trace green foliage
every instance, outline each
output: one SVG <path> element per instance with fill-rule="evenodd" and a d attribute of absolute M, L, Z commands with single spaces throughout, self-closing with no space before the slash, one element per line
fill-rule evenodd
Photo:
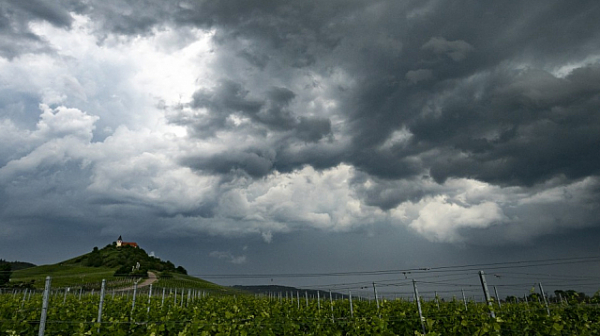
<path fill-rule="evenodd" d="M 9 283 L 11 275 L 12 275 L 12 268 L 11 264 L 3 260 L 0 260 L 0 287 L 1 287 Z"/>
<path fill-rule="evenodd" d="M 299 304 L 295 299 L 273 299 L 243 295 L 229 296 L 203 295 L 199 292 L 183 291 L 176 292 L 167 289 L 164 303 L 161 288 L 156 288 L 151 298 L 144 292 L 139 292 L 134 309 L 132 309 L 132 297 L 125 295 L 105 295 L 102 324 L 97 322 L 99 295 L 84 294 L 81 299 L 73 292 L 66 296 L 61 293 L 51 297 L 45 334 L 53 335 L 285 335 L 422 335 L 421 323 L 414 302 L 398 300 L 380 302 L 379 311 L 373 301 L 353 301 L 354 314 L 351 315 L 349 300 L 330 301 L 321 299 L 320 308 L 316 300 L 309 300 L 308 305 L 302 297 Z M 424 324 L 428 335 L 596 335 L 600 332 L 600 309 L 593 305 L 553 305 L 549 317 L 544 306 L 536 303 L 507 303 L 495 308 L 497 317 L 492 319 L 489 315 L 489 308 L 483 303 L 470 303 L 468 312 L 459 301 L 440 302 L 439 309 L 435 302 L 423 302 Z M 0 294 L 0 335 L 37 335 L 42 295 L 38 293 L 24 301 L 22 295 Z"/>
<path fill-rule="evenodd" d="M 142 249 L 129 246 L 117 247 L 114 242 L 101 249 L 95 246 L 91 252 L 62 262 L 54 265 L 45 265 L 19 270 L 13 274 L 14 280 L 29 283 L 33 280 L 35 288 L 43 288 L 45 276 L 50 275 L 57 286 L 72 287 L 82 286 L 88 288 L 97 288 L 102 279 L 107 279 L 111 285 L 118 286 L 116 277 L 148 277 L 147 271 L 160 272 L 166 272 L 172 274 L 187 274 L 186 269 L 180 266 L 176 267 L 171 261 L 163 261 L 158 258 L 149 255 Z M 139 269 L 131 271 L 139 264 Z"/>
<path fill-rule="evenodd" d="M 145 277 L 145 274 L 136 274 L 135 277 L 125 276 L 115 275 L 116 268 L 94 267 L 94 268 L 82 266 L 75 264 L 56 264 L 54 265 L 45 265 L 14 272 L 10 284 L 17 283 L 26 283 L 28 286 L 33 280 L 33 287 L 40 289 L 44 288 L 45 277 L 49 275 L 52 277 L 52 283 L 53 287 L 83 287 L 87 289 L 99 289 L 102 279 L 106 279 L 109 288 L 130 287 L 134 278 Z M 232 290 L 198 278 L 176 273 L 170 273 L 172 276 L 169 280 L 165 279 L 160 280 L 155 285 L 173 288 L 194 288 L 213 291 L 226 292 L 231 292 Z M 131 266 L 123 268 L 130 272 Z M 141 268 L 141 273 L 146 271 Z"/>
<path fill-rule="evenodd" d="M 93 267 L 122 268 L 126 266 L 130 268 L 136 266 L 138 262 L 144 270 L 156 271 L 160 272 L 165 271 L 174 273 L 187 274 L 187 271 L 181 266 L 176 267 L 171 261 L 163 261 L 160 259 L 149 255 L 141 248 L 137 248 L 130 246 L 117 247 L 116 244 L 110 244 L 101 249 L 95 247 L 93 251 L 82 256 L 63 262 L 63 264 L 75 264 Z"/>
<path fill-rule="evenodd" d="M 123 266 L 122 266 L 118 269 L 115 271 L 114 276 L 116 277 L 129 276 L 131 272 L 131 267 L 125 265 Z"/>
<path fill-rule="evenodd" d="M 37 265 L 28 262 L 16 261 L 8 261 L 0 259 L 0 264 L 5 263 L 6 263 L 10 264 L 12 271 L 15 271 L 34 267 Z"/>
<path fill-rule="evenodd" d="M 121 266 L 120 268 L 115 271 L 114 276 L 117 277 L 121 277 L 142 278 L 147 278 L 148 276 L 148 270 L 145 268 L 141 268 L 137 269 L 127 266 Z"/>
<path fill-rule="evenodd" d="M 169 279 L 173 278 L 173 276 L 170 272 L 164 271 L 165 272 L 161 272 L 158 277 L 160 278 L 158 279 Z"/>
<path fill-rule="evenodd" d="M 555 293 L 556 297 L 560 297 L 564 300 L 565 300 L 570 304 L 582 303 L 590 299 L 582 292 L 578 292 L 574 290 L 557 290 L 553 293 Z"/>
<path fill-rule="evenodd" d="M 99 267 L 104 266 L 103 257 L 103 256 L 99 251 L 97 247 L 94 247 L 93 251 L 92 252 L 88 254 L 87 258 L 85 260 L 84 265 L 90 267 Z"/>
<path fill-rule="evenodd" d="M 16 281 L 27 282 L 34 281 L 35 288 L 43 288 L 45 279 L 48 275 L 52 277 L 52 283 L 54 287 L 75 287 L 82 286 L 88 288 L 97 288 L 103 279 L 109 280 L 113 279 L 114 268 L 96 267 L 91 268 L 78 264 L 57 264 L 53 265 L 44 265 L 17 271 L 14 272 L 10 283 Z"/>

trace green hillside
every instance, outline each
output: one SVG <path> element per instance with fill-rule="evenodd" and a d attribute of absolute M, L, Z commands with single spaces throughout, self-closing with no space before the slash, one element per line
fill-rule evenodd
<path fill-rule="evenodd" d="M 127 246 L 117 247 L 114 242 L 101 249 L 95 248 L 91 252 L 72 259 L 64 261 L 59 264 L 66 265 L 73 265 L 91 267 L 95 267 L 116 268 L 118 271 L 118 275 L 125 276 L 129 275 L 142 276 L 148 271 L 165 272 L 172 273 L 187 274 L 187 271 L 181 266 L 176 267 L 171 261 L 162 261 L 161 259 L 148 255 L 144 249 Z"/>
<path fill-rule="evenodd" d="M 203 289 L 209 291 L 229 292 L 233 290 L 187 275 L 186 270 L 181 266 L 175 266 L 171 261 L 165 261 L 149 255 L 142 249 L 129 246 L 117 247 L 115 242 L 99 250 L 96 246 L 91 252 L 64 261 L 56 264 L 38 266 L 14 271 L 10 280 L 12 285 L 29 286 L 43 289 L 46 276 L 52 277 L 52 288 L 69 287 L 82 287 L 86 289 L 95 289 L 100 287 L 102 279 L 106 279 L 108 288 L 122 288 L 131 286 L 134 281 L 148 277 L 149 272 L 158 278 L 154 286 L 177 288 L 186 288 Z"/>
<path fill-rule="evenodd" d="M 51 265 L 43 265 L 13 272 L 10 282 L 27 284 L 32 283 L 34 288 L 43 288 L 46 276 L 52 277 L 52 287 L 56 288 L 61 287 L 73 287 L 96 288 L 104 278 L 108 281 L 114 281 L 121 280 L 114 277 L 115 268 L 99 267 L 90 267 L 74 265 L 55 264 Z"/>

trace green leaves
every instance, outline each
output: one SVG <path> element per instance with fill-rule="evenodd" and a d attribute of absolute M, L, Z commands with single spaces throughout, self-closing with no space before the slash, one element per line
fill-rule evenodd
<path fill-rule="evenodd" d="M 62 294 L 51 297 L 46 334 L 91 335 L 232 335 L 386 335 L 423 335 L 415 303 L 403 300 L 386 301 L 378 311 L 373 301 L 357 300 L 353 303 L 354 315 L 350 314 L 349 300 L 334 301 L 332 306 L 327 299 L 321 301 L 320 310 L 316 300 L 309 300 L 308 307 L 303 299 L 299 308 L 296 299 L 271 299 L 249 296 L 207 296 L 203 298 L 193 298 L 188 302 L 186 296 L 183 306 L 179 300 L 175 303 L 172 296 L 168 296 L 162 306 L 160 295 L 149 300 L 142 294 L 137 297 L 135 312 L 131 311 L 131 296 L 107 295 L 104 304 L 102 324 L 96 323 L 99 295 L 84 294 L 80 302 L 77 295 L 69 294 L 64 302 Z M 506 303 L 498 310 L 496 319 L 489 318 L 487 305 L 480 303 L 471 303 L 467 312 L 459 302 L 440 302 L 440 309 L 435 302 L 423 302 L 427 335 L 589 335 L 600 334 L 600 309 L 594 305 L 552 305 L 552 315 L 548 317 L 544 306 L 536 303 L 525 304 Z M 41 295 L 37 294 L 24 301 L 22 295 L 2 294 L 0 298 L 0 335 L 33 335 L 37 333 L 41 302 Z M 334 307 L 333 320 L 330 312 Z"/>

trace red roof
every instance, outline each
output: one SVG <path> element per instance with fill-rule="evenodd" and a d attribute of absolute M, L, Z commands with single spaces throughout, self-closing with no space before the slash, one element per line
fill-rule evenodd
<path fill-rule="evenodd" d="M 122 241 L 121 246 L 127 246 L 138 247 L 138 244 L 134 242 L 123 242 Z"/>

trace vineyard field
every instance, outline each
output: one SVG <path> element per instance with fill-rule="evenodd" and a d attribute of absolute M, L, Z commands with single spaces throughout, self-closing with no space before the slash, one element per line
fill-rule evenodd
<path fill-rule="evenodd" d="M 294 335 L 421 335 L 424 326 L 428 335 L 600 335 L 600 308 L 593 304 L 551 304 L 549 316 L 544 305 L 536 302 L 503 303 L 501 307 L 494 305 L 495 318 L 490 317 L 490 308 L 485 303 L 469 302 L 467 307 L 460 301 L 422 301 L 424 321 L 422 326 L 418 313 L 416 303 L 403 299 L 374 301 L 355 298 L 351 304 L 349 299 L 331 301 L 327 298 L 286 297 L 282 296 L 218 295 L 190 290 L 177 292 L 166 290 L 155 288 L 154 295 L 150 296 L 148 292 L 138 294 L 135 301 L 131 293 L 107 292 L 104 297 L 100 324 L 98 318 L 100 299 L 99 293 L 55 292 L 49 299 L 44 335 Z M 42 302 L 42 293 L 13 292 L 0 295 L 0 335 L 38 335 Z"/>

